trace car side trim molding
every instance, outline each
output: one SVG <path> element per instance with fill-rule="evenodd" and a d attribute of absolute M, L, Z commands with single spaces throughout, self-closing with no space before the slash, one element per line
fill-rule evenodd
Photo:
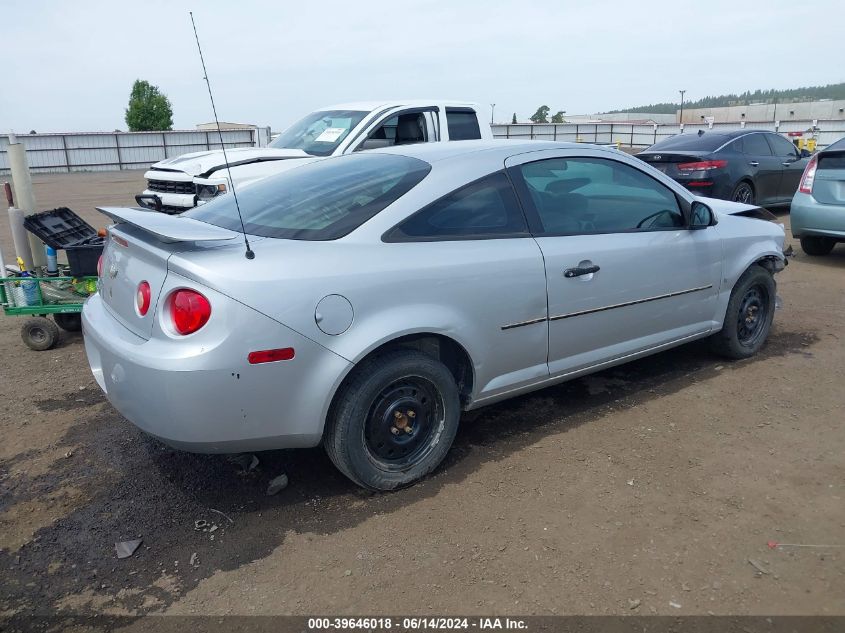
<path fill-rule="evenodd" d="M 537 318 L 501 326 L 501 330 L 507 330 L 539 323 L 564 319 L 639 304 L 684 295 L 713 288 L 712 284 L 664 294 L 655 296 L 612 305 L 548 317 Z"/>
<path fill-rule="evenodd" d="M 524 326 L 540 323 L 546 322 L 548 319 L 544 315 L 544 317 L 533 319 L 507 325 L 501 326 L 501 330 L 507 330 Z"/>
<path fill-rule="evenodd" d="M 659 295 L 651 297 L 620 303 L 591 309 L 573 312 L 549 317 L 549 321 L 553 321 L 585 315 L 644 303 L 669 298 L 706 290 L 713 288 L 712 284 Z"/>

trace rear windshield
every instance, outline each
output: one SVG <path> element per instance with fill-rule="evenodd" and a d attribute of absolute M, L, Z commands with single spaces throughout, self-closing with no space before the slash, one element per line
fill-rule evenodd
<path fill-rule="evenodd" d="M 832 150 L 837 151 L 841 151 L 845 150 L 845 137 L 835 142 L 827 147 L 825 151 Z"/>
<path fill-rule="evenodd" d="M 246 232 L 251 235 L 302 240 L 331 240 L 344 236 L 371 218 L 413 188 L 429 173 L 431 166 L 424 161 L 399 155 L 367 153 L 333 158 L 295 168 L 236 191 Z M 242 231 L 233 195 L 228 194 L 182 215 L 238 232 Z"/>
<path fill-rule="evenodd" d="M 731 138 L 725 135 L 708 133 L 698 136 L 697 133 L 686 133 L 676 135 L 666 139 L 662 140 L 650 147 L 647 151 L 665 151 L 669 150 L 690 151 L 714 151 L 729 141 Z"/>

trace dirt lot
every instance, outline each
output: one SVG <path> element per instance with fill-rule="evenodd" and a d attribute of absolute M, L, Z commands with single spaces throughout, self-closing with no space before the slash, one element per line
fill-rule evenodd
<path fill-rule="evenodd" d="M 698 343 L 466 415 L 453 452 L 435 475 L 411 489 L 381 496 L 362 493 L 335 471 L 321 450 L 262 453 L 258 469 L 246 477 L 224 457 L 182 454 L 142 435 L 110 407 L 89 375 L 80 335 L 67 335 L 58 349 L 32 353 L 20 343 L 18 318 L 0 318 L 0 613 L 254 613 L 676 614 L 845 614 L 845 389 L 845 245 L 828 257 L 813 260 L 799 253 L 778 279 L 784 305 L 765 351 L 748 362 L 724 363 Z M 43 208 L 67 205 L 102 226 L 92 204 L 127 204 L 143 182 L 138 171 L 113 174 L 36 176 L 36 197 Z M 266 482 L 284 469 L 290 474 L 291 485 L 275 497 L 265 496 Z M 113 543 L 135 537 L 144 541 L 133 557 L 117 561 Z M 766 547 L 769 540 L 831 547 Z M 0 240 L 9 253 L 8 226 L 0 221 Z M 196 519 L 218 526 L 214 531 L 195 531 Z"/>

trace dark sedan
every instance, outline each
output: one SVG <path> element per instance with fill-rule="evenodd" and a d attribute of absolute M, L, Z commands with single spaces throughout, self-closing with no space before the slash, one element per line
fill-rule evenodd
<path fill-rule="evenodd" d="M 791 201 L 808 160 L 790 141 L 777 133 L 744 129 L 735 131 L 680 134 L 660 141 L 636 156 L 663 172 L 698 195 L 764 206 L 788 205 Z"/>

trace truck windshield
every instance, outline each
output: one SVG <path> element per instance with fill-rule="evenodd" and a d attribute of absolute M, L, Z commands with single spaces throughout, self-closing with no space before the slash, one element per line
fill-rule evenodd
<path fill-rule="evenodd" d="M 284 149 L 299 149 L 309 154 L 317 156 L 327 156 L 332 154 L 337 147 L 362 120 L 369 113 L 365 111 L 347 110 L 321 111 L 313 112 L 288 128 L 269 144 L 269 147 Z"/>
<path fill-rule="evenodd" d="M 302 240 L 333 240 L 348 234 L 416 186 L 431 170 L 430 163 L 401 155 L 362 153 L 333 158 L 308 164 L 265 179 L 237 192 L 246 232 L 251 235 Z M 233 195 L 228 194 L 182 215 L 234 231 L 242 232 Z"/>

